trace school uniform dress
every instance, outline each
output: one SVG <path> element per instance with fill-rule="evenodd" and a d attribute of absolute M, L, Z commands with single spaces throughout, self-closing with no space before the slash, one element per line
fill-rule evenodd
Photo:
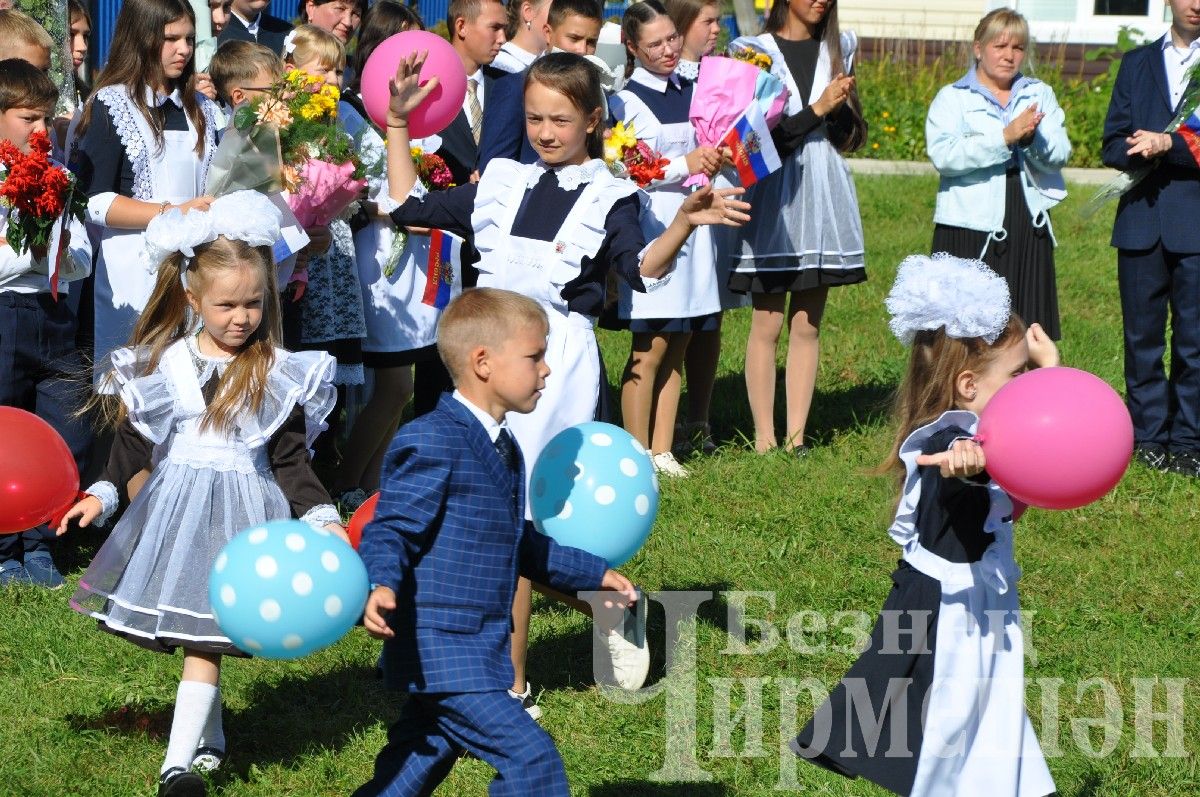
<path fill-rule="evenodd" d="M 768 33 L 737 39 L 730 47 L 757 49 L 772 58 L 771 70 L 790 90 L 782 121 L 772 135 L 777 144 L 782 143 L 782 168 L 752 186 L 744 197 L 756 210 L 738 236 L 729 288 L 740 293 L 778 293 L 857 283 L 866 280 L 863 232 L 854 183 L 847 164 L 828 139 L 826 123 L 810 110 L 831 80 L 833 71 L 827 46 L 814 40 L 791 42 Z M 856 42 L 853 33 L 842 33 L 843 64 L 837 70 L 850 73 Z"/>
<path fill-rule="evenodd" d="M 899 451 L 907 471 L 902 498 L 889 533 L 904 551 L 868 647 L 791 745 L 797 755 L 848 777 L 862 777 L 901 795 L 1040 797 L 1056 790 L 1024 705 L 1024 651 L 1016 583 L 1021 573 L 1013 557 L 1012 499 L 984 474 L 971 480 L 942 478 L 936 467 L 918 467 L 916 457 L 947 450 L 957 439 L 971 437 L 978 422 L 972 412 L 952 411 L 909 435 Z"/>
<path fill-rule="evenodd" d="M 603 307 L 607 275 L 611 270 L 636 291 L 656 290 L 669 283 L 670 275 L 660 279 L 642 278 L 639 268 L 647 246 L 640 220 L 642 204 L 635 183 L 614 177 L 600 159 L 558 168 L 499 159 L 493 161 L 478 183 L 426 195 L 419 183 L 403 205 L 391 212 L 394 223 L 440 228 L 472 239 L 480 256 L 478 286 L 508 289 L 537 300 L 547 312 L 550 324 L 546 360 L 552 371 L 536 409 L 528 414 L 511 414 L 508 420 L 526 461 L 533 462 L 552 436 L 568 427 L 594 419 L 601 392 L 601 363 L 593 326 Z"/>
<path fill-rule="evenodd" d="M 91 120 L 78 146 L 78 175 L 80 188 L 87 194 L 89 227 L 100 240 L 94 275 L 94 363 L 102 363 L 109 353 L 126 343 L 153 289 L 159 263 L 150 263 L 144 249 L 144 230 L 126 230 L 107 226 L 106 217 L 113 202 L 119 195 L 150 203 L 182 204 L 203 194 L 208 170 L 216 144 L 216 104 L 199 94 L 195 95 L 204 116 L 206 129 L 200 155 L 196 150 L 198 133 L 184 110 L 179 89 L 164 97 L 145 87 L 147 103 L 162 124 L 163 146 L 157 146 L 150 123 L 136 108 L 126 86 L 107 86 L 97 91 L 92 98 Z"/>
<path fill-rule="evenodd" d="M 1054 259 L 1055 241 L 1048 211 L 1067 196 L 1061 170 L 1072 152 L 1063 114 L 1052 89 L 1043 82 L 1018 74 L 1013 83 L 1008 103 L 1002 106 L 992 93 L 980 84 L 976 68 L 971 68 L 960 80 L 941 89 L 931 104 L 926 123 L 927 153 L 941 176 L 935 211 L 932 251 L 983 261 L 1008 282 L 1014 311 L 1028 324 L 1039 323 L 1053 340 L 1061 338 Z M 1045 114 L 1028 144 L 1007 146 L 1002 132 L 1014 117 L 1032 104 Z"/>
<path fill-rule="evenodd" d="M 371 368 L 403 366 L 436 357 L 437 324 L 443 309 L 462 290 L 461 239 L 442 231 L 436 235 L 408 234 L 399 241 L 397 229 L 388 220 L 369 219 L 354 232 L 354 242 L 366 329 L 362 344 L 364 364 Z M 360 116 L 344 115 L 345 125 L 368 169 L 368 196 L 371 201 L 386 204 L 389 191 L 386 173 L 386 144 L 380 133 Z M 411 145 L 431 154 L 440 147 L 440 138 L 432 136 L 411 141 Z M 440 245 L 436 257 L 431 260 L 431 244 L 436 236 Z M 442 249 L 450 256 L 442 258 Z"/>
<path fill-rule="evenodd" d="M 290 353 L 279 348 L 267 376 L 264 402 L 258 411 L 246 410 L 236 418 L 231 433 L 199 427 L 229 360 L 201 355 L 193 335 L 169 345 L 155 368 L 148 371 L 149 347 L 121 348 L 111 354 L 112 376 L 129 416 L 117 431 L 110 459 L 101 481 L 86 490 L 103 502 L 105 518 L 128 502 L 126 510 L 88 568 L 70 602 L 73 609 L 97 619 L 101 628 L 151 650 L 170 653 L 176 646 L 238 656 L 238 650 L 217 626 L 208 599 L 208 574 L 221 548 L 241 530 L 271 520 L 298 517 L 317 526 L 340 522 L 337 511 L 311 469 L 308 451 L 334 405 L 333 360 L 320 352 Z M 130 478 L 143 468 L 152 468 L 150 478 L 130 504 L 125 490 Z"/>
<path fill-rule="evenodd" d="M 623 88 L 609 103 L 613 118 L 633 125 L 636 136 L 670 162 L 664 169 L 664 177 L 646 188 L 653 236 L 661 234 L 672 221 L 691 191 L 681 185 L 690 176 L 685 157 L 698 146 L 695 130 L 689 119 L 693 82 L 676 76 L 660 77 L 638 65 Z M 620 284 L 618 300 L 618 315 L 631 331 L 642 333 L 691 332 L 718 329 L 721 305 L 715 260 L 715 246 L 711 226 L 702 226 L 694 230 L 677 255 L 670 283 L 652 293 L 635 292 L 627 283 Z"/>
<path fill-rule="evenodd" d="M 514 679 L 510 648 L 511 610 L 518 574 L 568 593 L 599 588 L 608 565 L 597 556 L 556 543 L 524 521 L 524 462 L 507 429 L 457 393 L 443 395 L 436 409 L 399 429 L 386 454 L 379 503 L 373 520 L 365 529 L 359 551 L 373 584 L 390 587 L 397 595 L 397 607 L 387 619 L 396 636 L 383 642 L 382 666 L 386 686 L 410 693 L 399 718 L 389 729 L 388 742 L 376 759 L 373 778 L 354 793 L 355 797 L 405 797 L 429 794 L 445 778 L 462 750 L 467 749 L 498 770 L 488 792 L 495 797 L 567 797 L 569 789 L 563 764 L 551 738 L 506 691 Z"/>

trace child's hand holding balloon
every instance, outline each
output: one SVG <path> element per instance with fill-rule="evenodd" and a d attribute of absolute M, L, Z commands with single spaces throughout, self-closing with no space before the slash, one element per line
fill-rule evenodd
<path fill-rule="evenodd" d="M 66 533 L 70 519 L 79 517 L 79 527 L 87 527 L 102 514 L 103 508 L 101 501 L 93 495 L 87 495 L 64 514 L 56 529 L 56 536 L 61 536 Z"/>
<path fill-rule="evenodd" d="M 918 466 L 938 467 L 943 478 L 970 478 L 984 471 L 987 464 L 983 449 L 976 441 L 964 438 L 955 441 L 947 451 L 917 457 L 916 462 Z"/>

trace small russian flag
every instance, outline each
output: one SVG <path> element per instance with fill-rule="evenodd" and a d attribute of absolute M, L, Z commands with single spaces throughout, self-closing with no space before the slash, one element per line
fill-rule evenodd
<path fill-rule="evenodd" d="M 456 266 L 460 263 L 462 239 L 454 235 L 434 228 L 430 233 L 431 238 L 429 256 L 427 263 L 427 281 L 421 303 L 441 310 L 447 306 L 451 298 L 451 290 L 455 280 Z"/>
<path fill-rule="evenodd" d="M 732 159 L 743 187 L 748 187 L 782 167 L 782 163 L 774 144 L 761 109 L 756 101 L 740 116 L 719 143 L 729 147 L 733 155 Z"/>
<path fill-rule="evenodd" d="M 1198 109 L 1181 125 L 1178 131 L 1185 141 L 1195 161 L 1200 165 L 1200 109 Z"/>

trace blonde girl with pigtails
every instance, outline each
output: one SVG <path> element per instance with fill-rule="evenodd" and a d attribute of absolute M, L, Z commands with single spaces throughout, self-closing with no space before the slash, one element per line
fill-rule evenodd
<path fill-rule="evenodd" d="M 204 782 L 192 769 L 215 769 L 225 758 L 219 679 L 223 656 L 245 656 L 217 626 L 208 601 L 208 575 L 219 550 L 240 531 L 271 520 L 297 517 L 327 531 L 344 536 L 338 513 L 311 469 L 308 452 L 334 404 L 333 358 L 321 352 L 292 353 L 279 348 L 279 310 L 272 247 L 279 236 L 280 213 L 264 195 L 242 190 L 215 200 L 208 210 L 170 211 L 150 221 L 145 237 L 148 254 L 160 263 L 153 292 L 127 346 L 114 351 L 106 361 L 102 385 L 116 432 L 108 464 L 101 478 L 65 516 L 57 531 L 61 536 L 73 520 L 83 527 L 104 521 L 121 507 L 125 511 L 83 576 L 70 602 L 73 609 L 97 620 L 101 628 L 149 650 L 169 654 L 182 647 L 184 659 L 168 746 L 160 772 L 159 795 L 204 795 Z M 127 486 L 134 473 L 150 470 L 150 477 L 130 502 Z"/>

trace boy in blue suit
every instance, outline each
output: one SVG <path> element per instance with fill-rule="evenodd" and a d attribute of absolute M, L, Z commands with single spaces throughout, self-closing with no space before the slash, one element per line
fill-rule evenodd
<path fill-rule="evenodd" d="M 497 769 L 490 795 L 569 795 L 565 770 L 552 739 L 508 692 L 514 676 L 510 655 L 511 610 L 518 574 L 566 593 L 598 589 L 614 590 L 613 604 L 629 605 L 638 599 L 633 584 L 595 555 L 557 544 L 524 521 L 524 476 L 520 454 L 505 423 L 506 412 L 531 412 L 550 372 L 544 361 L 548 322 L 539 304 L 518 294 L 497 289 L 473 289 L 450 303 L 439 322 L 438 349 L 458 389 L 443 395 L 437 408 L 400 429 L 387 452 L 379 503 L 374 520 L 365 529 L 360 551 L 374 588 L 365 607 L 364 625 L 371 634 L 384 640 L 383 667 L 387 685 L 411 693 L 398 720 L 390 727 L 388 743 L 376 758 L 374 777 L 355 792 L 355 797 L 427 795 L 446 777 L 459 754 L 465 748 Z"/>
<path fill-rule="evenodd" d="M 1152 165 L 1150 174 L 1121 198 L 1110 243 L 1118 249 L 1118 276 L 1124 325 L 1126 398 L 1133 421 L 1137 459 L 1150 466 L 1200 478 L 1200 225 L 1195 224 L 1200 207 L 1200 168 L 1180 133 L 1162 133 L 1175 116 L 1188 81 L 1200 59 L 1200 3 L 1195 0 L 1168 0 L 1173 16 L 1171 28 L 1163 38 L 1124 54 L 1114 86 L 1104 129 L 1102 156 L 1105 165 L 1126 171 Z M 1171 376 L 1166 375 L 1163 362 L 1168 308 L 1172 317 Z"/>

